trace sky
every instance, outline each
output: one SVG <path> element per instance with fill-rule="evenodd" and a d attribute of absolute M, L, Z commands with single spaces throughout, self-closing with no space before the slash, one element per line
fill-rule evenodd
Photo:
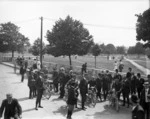
<path fill-rule="evenodd" d="M 24 35 L 30 39 L 31 45 L 38 38 L 40 38 L 41 29 L 41 24 L 40 17 L 43 16 L 43 40 L 47 45 L 48 43 L 45 37 L 47 30 L 51 30 L 56 21 L 60 18 L 65 19 L 69 14 L 73 19 L 80 20 L 84 25 L 84 27 L 88 29 L 90 33 L 93 37 L 95 43 L 103 44 L 101 43 L 107 44 L 111 43 L 117 46 L 124 46 L 126 47 L 133 46 L 137 43 L 136 38 L 136 27 L 137 17 L 134 15 L 142 13 L 149 8 L 149 0 L 48 0 L 20 0 L 22 1 L 16 0 L 0 0 L 0 23 L 4 23 L 11 22 L 15 24 L 20 27 L 20 32 Z"/>

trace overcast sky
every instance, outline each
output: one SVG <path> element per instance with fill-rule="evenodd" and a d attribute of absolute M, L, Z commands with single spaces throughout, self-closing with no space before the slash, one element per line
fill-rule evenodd
<path fill-rule="evenodd" d="M 45 38 L 47 30 L 51 30 L 56 21 L 60 18 L 65 19 L 66 16 L 69 15 L 74 19 L 79 20 L 84 24 L 84 27 L 88 29 L 90 33 L 93 37 L 96 43 L 104 43 L 106 44 L 111 43 L 117 46 L 131 46 L 135 45 L 136 41 L 136 29 L 135 31 L 137 18 L 135 15 L 136 14 L 142 13 L 149 8 L 149 0 L 79 0 L 70 0 L 72 1 L 66 0 L 49 0 L 51 1 L 45 0 L 29 0 L 25 1 L 14 0 L 10 2 L 9 0 L 0 0 L 0 23 L 5 23 L 10 21 L 20 27 L 20 32 L 30 39 L 30 42 L 33 43 L 40 35 L 40 18 L 42 15 L 44 19 L 43 24 L 43 39 L 45 43 L 48 43 Z"/>

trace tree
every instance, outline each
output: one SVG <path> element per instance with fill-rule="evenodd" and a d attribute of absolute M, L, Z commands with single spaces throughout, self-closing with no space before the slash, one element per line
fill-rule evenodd
<path fill-rule="evenodd" d="M 144 47 L 150 47 L 150 9 L 147 10 L 142 13 L 144 14 L 135 15 L 138 17 L 136 25 L 136 32 L 137 34 L 136 39 L 137 41 L 141 41 L 141 40 L 147 43 L 143 44 L 146 46 Z"/>
<path fill-rule="evenodd" d="M 114 45 L 112 44 L 108 44 L 107 46 L 106 44 L 105 51 L 106 52 L 110 54 L 115 54 L 116 53 L 116 49 Z"/>
<path fill-rule="evenodd" d="M 128 54 L 137 54 L 138 55 L 138 59 L 141 54 L 145 54 L 145 50 L 142 43 L 138 42 L 137 42 L 135 46 L 129 47 L 128 52 Z"/>
<path fill-rule="evenodd" d="M 105 54 L 106 54 L 106 48 L 104 47 L 106 47 L 104 43 L 102 44 L 100 44 L 101 52 Z"/>
<path fill-rule="evenodd" d="M 29 49 L 29 52 L 33 54 L 35 56 L 39 56 L 40 54 L 40 38 L 37 38 L 34 42 L 33 46 Z M 46 52 L 46 47 L 43 41 L 42 43 L 42 49 L 43 47 L 42 51 L 42 55 L 44 55 Z"/>
<path fill-rule="evenodd" d="M 117 47 L 116 48 L 116 52 L 119 54 L 125 54 L 125 47 L 123 46 L 119 46 Z"/>
<path fill-rule="evenodd" d="M 77 20 L 74 20 L 72 17 L 68 16 L 67 16 L 65 20 L 59 19 L 59 20 L 55 22 L 55 24 L 52 29 L 52 31 L 47 30 L 47 39 L 49 42 L 49 46 L 48 53 L 51 54 L 56 57 L 63 55 L 69 56 L 70 66 L 72 65 L 71 59 L 71 55 L 82 55 L 87 54 L 89 49 L 91 46 L 93 42 L 92 36 L 90 35 L 88 30 L 85 27 L 84 29 L 83 23 Z"/>
<path fill-rule="evenodd" d="M 95 44 L 92 48 L 92 53 L 95 58 L 95 69 L 96 67 L 96 58 L 99 54 L 100 56 L 101 50 L 101 49 L 99 45 L 97 44 Z"/>
<path fill-rule="evenodd" d="M 135 54 L 135 47 L 134 46 L 130 46 L 127 52 L 129 54 Z"/>
<path fill-rule="evenodd" d="M 145 50 L 142 43 L 138 42 L 137 42 L 135 46 L 135 52 L 138 56 L 138 59 L 140 55 L 145 54 Z"/>
<path fill-rule="evenodd" d="M 29 39 L 23 35 L 21 33 L 20 36 L 20 40 L 19 38 L 20 42 L 17 47 L 17 50 L 18 52 L 23 54 L 26 49 L 26 48 L 30 46 Z"/>
<path fill-rule="evenodd" d="M 0 48 L 1 53 L 2 52 L 11 51 L 12 53 L 12 57 L 14 57 L 14 52 L 20 50 L 19 47 L 21 48 L 20 45 L 24 45 L 29 44 L 29 39 L 27 38 L 19 32 L 19 27 L 14 24 L 10 22 L 3 24 L 1 24 L 0 33 L 1 47 L 2 47 L 4 48 Z"/>

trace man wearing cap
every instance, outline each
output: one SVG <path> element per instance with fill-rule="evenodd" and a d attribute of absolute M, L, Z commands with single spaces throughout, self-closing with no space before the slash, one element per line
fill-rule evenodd
<path fill-rule="evenodd" d="M 65 93 L 65 88 L 64 90 L 66 82 L 66 77 L 65 68 L 63 67 L 62 66 L 59 73 L 59 77 L 60 89 L 60 94 L 59 98 L 63 98 Z"/>
<path fill-rule="evenodd" d="M 54 91 L 57 92 L 58 92 L 58 82 L 59 84 L 58 80 L 59 76 L 58 78 L 59 75 L 57 70 L 58 69 L 54 67 L 53 69 L 52 76 L 54 87 Z"/>
<path fill-rule="evenodd" d="M 144 110 L 140 104 L 139 106 L 139 100 L 137 95 L 133 94 L 131 97 L 132 105 L 133 106 L 132 111 L 132 119 L 145 119 Z"/>
<path fill-rule="evenodd" d="M 137 77 L 136 84 L 138 96 L 140 98 L 141 97 L 141 93 L 144 87 L 143 88 L 144 80 L 145 79 L 141 78 L 141 74 L 139 73 L 137 73 Z"/>
<path fill-rule="evenodd" d="M 144 87 L 141 94 L 140 103 L 144 110 L 146 117 L 146 119 L 150 119 L 149 110 L 150 112 L 150 86 L 149 82 L 146 82 L 142 85 L 144 85 Z"/>
<path fill-rule="evenodd" d="M 2 118 L 3 112 L 5 108 L 4 117 L 4 119 L 12 119 L 10 118 L 18 119 L 22 117 L 21 114 L 22 116 L 22 109 L 20 105 L 21 104 L 19 104 L 17 99 L 12 98 L 12 94 L 7 94 L 6 97 L 8 99 L 4 99 L 2 102 L 0 109 L 0 119 Z"/>
<path fill-rule="evenodd" d="M 82 78 L 79 84 L 79 87 L 81 96 L 82 110 L 85 110 L 86 109 L 84 105 L 86 100 L 86 95 L 88 92 L 88 83 L 86 79 L 87 74 L 85 73 Z"/>
<path fill-rule="evenodd" d="M 42 75 L 42 72 L 38 72 L 38 76 L 36 77 L 38 77 L 36 81 L 37 94 L 36 105 L 35 110 L 38 110 L 38 106 L 39 108 L 43 108 L 41 105 L 41 101 L 44 89 L 43 83 L 41 75 Z"/>

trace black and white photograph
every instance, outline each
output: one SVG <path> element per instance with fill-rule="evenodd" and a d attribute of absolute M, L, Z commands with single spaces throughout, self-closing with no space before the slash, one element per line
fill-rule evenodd
<path fill-rule="evenodd" d="M 0 0 L 0 119 L 150 119 L 150 0 Z"/>

